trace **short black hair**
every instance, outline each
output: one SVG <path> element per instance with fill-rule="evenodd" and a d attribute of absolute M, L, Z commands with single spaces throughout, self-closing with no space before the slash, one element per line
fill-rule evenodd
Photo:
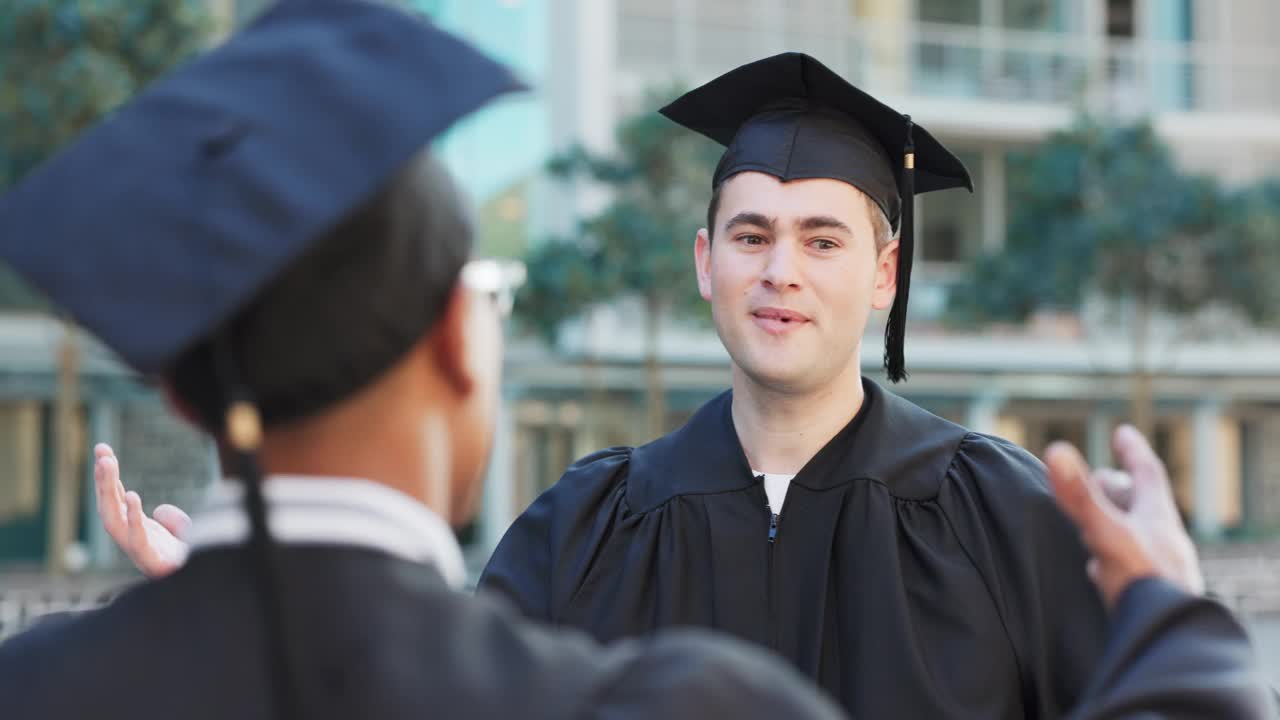
<path fill-rule="evenodd" d="M 706 227 L 708 234 L 708 239 L 713 241 L 715 228 L 715 219 L 720 202 L 720 194 L 723 183 L 713 186 L 712 193 L 707 210 Z"/>
<path fill-rule="evenodd" d="M 312 415 L 350 396 L 390 368 L 440 317 L 471 249 L 473 233 L 460 198 L 446 170 L 423 150 L 367 202 L 349 214 L 218 331 L 229 346 L 239 380 L 258 407 L 266 426 L 280 425 Z M 216 434 L 230 399 L 215 362 L 215 341 L 207 338 L 179 356 L 166 378 L 178 399 L 187 405 L 203 428 Z"/>

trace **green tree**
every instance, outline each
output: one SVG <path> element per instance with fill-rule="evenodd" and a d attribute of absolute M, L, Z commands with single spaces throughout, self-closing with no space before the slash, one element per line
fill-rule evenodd
<path fill-rule="evenodd" d="M 0 4 L 0 194 L 101 117 L 206 42 L 205 2 L 199 0 L 6 0 Z M 6 268 L 0 267 L 0 307 L 37 309 L 45 307 L 44 301 Z"/>
<path fill-rule="evenodd" d="M 638 298 L 643 305 L 648 434 L 651 438 L 665 431 L 666 404 L 658 357 L 658 339 L 661 327 L 672 316 L 705 318 L 707 310 L 697 294 L 691 241 L 702 222 L 710 192 L 709 179 L 719 151 L 716 145 L 650 111 L 623 121 L 617 131 L 616 152 L 605 156 L 577 147 L 550 161 L 550 173 L 564 182 L 578 180 L 599 183 L 610 191 L 611 201 L 603 210 L 582 220 L 578 238 L 547 241 L 528 255 L 529 279 L 519 306 L 523 322 L 551 340 L 562 322 L 600 303 L 627 297 Z M 658 107 L 669 93 L 650 93 L 644 107 Z"/>
<path fill-rule="evenodd" d="M 1014 161 L 1011 185 L 1015 190 L 1005 248 L 979 258 L 952 297 L 953 319 L 962 323 L 1021 321 L 1038 309 L 1074 310 L 1093 292 L 1132 308 L 1132 421 L 1146 431 L 1152 425 L 1152 324 L 1159 313 L 1186 318 L 1209 306 L 1229 307 L 1255 323 L 1275 323 L 1280 312 L 1280 293 L 1273 282 L 1280 270 L 1280 254 L 1275 247 L 1276 222 L 1280 222 L 1280 192 L 1275 185 L 1226 193 L 1213 179 L 1184 174 L 1148 123 L 1113 128 L 1085 117 L 1069 130 L 1058 134 Z"/>
<path fill-rule="evenodd" d="M 198 0 L 6 0 L 0 4 L 0 193 L 7 189 L 99 119 L 207 42 L 205 2 Z M 83 440 L 79 420 L 78 375 L 79 357 L 74 326 L 67 322 L 65 340 L 58 353 L 58 388 L 55 406 L 54 504 L 47 553 L 52 569 L 61 569 L 65 550 L 74 535 Z M 0 266 L 0 308 L 48 310 L 46 302 L 7 267 Z M 103 182 L 110 182 L 110 168 L 103 168 Z"/>

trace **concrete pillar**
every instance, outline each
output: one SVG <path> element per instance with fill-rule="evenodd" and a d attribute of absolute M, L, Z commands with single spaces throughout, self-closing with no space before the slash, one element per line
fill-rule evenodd
<path fill-rule="evenodd" d="M 563 152 L 577 143 L 597 152 L 607 152 L 613 147 L 616 122 L 617 9 L 615 0 L 550 0 L 549 25 L 554 39 L 547 44 L 549 53 L 545 96 L 548 102 L 552 152 Z M 570 237 L 576 234 L 578 220 L 602 208 L 608 200 L 607 192 L 585 180 L 573 182 L 552 182 L 545 194 L 544 228 L 552 234 Z"/>
<path fill-rule="evenodd" d="M 615 0 L 577 0 L 574 22 L 576 39 L 574 71 L 577 77 L 574 110 L 577 141 L 593 151 L 607 153 L 616 146 L 615 135 L 618 121 L 616 103 L 616 72 L 618 49 L 617 33 L 618 13 Z M 578 189 L 577 204 L 578 218 L 588 216 L 602 209 L 610 198 L 604 189 L 582 181 Z"/>
<path fill-rule="evenodd" d="M 755 0 L 754 8 L 746 12 L 753 12 L 757 20 L 756 27 L 761 28 L 763 32 L 760 39 L 763 43 L 759 56 L 764 57 L 785 51 L 786 10 L 783 3 L 776 2 L 772 0 Z"/>
<path fill-rule="evenodd" d="M 1192 419 L 1193 431 L 1193 512 L 1195 533 L 1202 538 L 1213 538 L 1219 536 L 1222 530 L 1220 516 L 1218 484 L 1222 479 L 1216 476 L 1220 469 L 1219 440 L 1222 415 L 1222 404 L 1219 400 L 1207 398 L 1201 400 L 1195 408 Z"/>
<path fill-rule="evenodd" d="M 696 0 L 671 0 L 672 5 L 671 12 L 674 21 L 676 42 L 676 71 L 678 76 L 683 78 L 685 82 L 692 84 L 697 81 L 696 75 L 697 51 L 697 39 L 696 16 L 694 4 Z"/>
<path fill-rule="evenodd" d="M 1107 72 L 1106 61 L 1106 9 L 1104 0 L 1083 0 L 1082 9 L 1082 25 L 1081 32 L 1085 46 L 1086 101 L 1088 108 L 1096 112 L 1105 109 L 1106 103 Z"/>
<path fill-rule="evenodd" d="M 867 64 L 859 70 L 862 84 L 874 94 L 903 95 L 910 92 L 911 74 L 915 62 L 913 29 L 914 22 L 911 16 L 911 7 L 915 4 L 894 0 L 860 0 L 855 7 L 858 19 L 862 24 L 856 39 L 865 45 L 860 49 Z"/>
<path fill-rule="evenodd" d="M 490 460 L 485 479 L 481 513 L 480 541 L 486 557 L 498 543 L 516 517 L 515 498 L 515 419 L 512 410 L 517 395 L 514 391 L 504 390 L 497 414 L 494 439 Z"/>
<path fill-rule="evenodd" d="M 1086 456 L 1090 466 L 1096 468 L 1113 466 L 1111 446 L 1112 429 L 1115 421 L 1103 408 L 1097 407 L 1091 411 L 1087 420 L 1086 435 Z"/>
<path fill-rule="evenodd" d="M 982 187 L 975 188 L 982 203 L 982 251 L 987 252 L 995 252 L 1004 246 L 1007 220 L 1006 195 L 1005 155 L 1003 146 L 993 144 L 986 147 L 982 155 Z"/>

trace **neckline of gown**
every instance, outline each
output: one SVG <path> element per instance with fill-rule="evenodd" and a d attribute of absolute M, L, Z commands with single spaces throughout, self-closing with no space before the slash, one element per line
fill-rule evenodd
<path fill-rule="evenodd" d="M 864 401 L 857 414 L 793 477 L 792 484 L 820 492 L 858 479 L 883 483 L 892 495 L 903 500 L 932 500 L 937 494 L 941 479 L 969 431 L 964 428 L 932 414 L 863 378 Z M 732 419 L 732 390 L 728 390 L 704 404 L 683 427 L 632 452 L 627 485 L 628 504 L 634 512 L 646 513 L 678 496 L 712 494 L 745 490 L 758 484 L 743 450 Z"/>

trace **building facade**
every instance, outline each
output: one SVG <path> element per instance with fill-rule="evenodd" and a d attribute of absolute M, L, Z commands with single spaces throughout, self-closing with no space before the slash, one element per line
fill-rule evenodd
<path fill-rule="evenodd" d="M 1280 51 L 1270 39 L 1280 33 L 1280 5 L 1270 0 L 405 0 L 509 63 L 535 87 L 532 93 L 489 110 L 456 130 L 439 149 L 479 208 L 480 252 L 518 256 L 545 236 L 572 234 L 577 218 L 608 200 L 597 187 L 548 183 L 542 170 L 547 156 L 576 142 L 607 151 L 619 119 L 644 111 L 648 88 L 703 82 L 741 63 L 786 50 L 806 51 L 923 124 L 959 153 L 975 176 L 976 195 L 950 190 L 917 200 L 918 260 L 907 349 L 911 380 L 895 390 L 939 414 L 1037 450 L 1054 438 L 1074 440 L 1097 463 L 1109 463 L 1108 435 L 1127 414 L 1133 365 L 1126 335 L 1101 312 L 1040 316 L 1027 326 L 957 334 L 940 323 L 949 288 L 976 254 L 1005 244 L 1011 155 L 1068 126 L 1080 109 L 1123 118 L 1149 116 L 1185 166 L 1235 182 L 1251 182 L 1280 167 Z M 0 316 L 0 568 L 120 566 L 93 515 L 90 449 L 93 440 L 116 444 L 128 486 L 139 489 L 149 509 L 162 501 L 190 506 L 217 473 L 209 443 L 166 413 L 156 391 L 140 384 L 88 338 L 82 338 L 80 487 L 71 502 L 73 559 L 50 557 L 55 370 L 64 327 L 46 317 Z M 513 519 L 576 458 L 605 446 L 643 443 L 646 378 L 638 308 L 622 301 L 566 325 L 555 347 L 515 337 L 508 356 L 505 400 L 481 518 L 467 534 L 474 563 L 480 563 Z M 1202 537 L 1264 533 L 1280 527 L 1280 339 L 1246 331 L 1237 340 L 1177 339 L 1175 326 L 1155 368 L 1156 445 L 1171 466 L 1180 506 Z M 710 328 L 671 322 L 658 338 L 670 428 L 729 384 L 729 359 Z M 262 0 L 211 0 L 227 27 L 252 17 Z M 868 377 L 880 378 L 878 341 L 869 341 L 862 361 Z"/>
<path fill-rule="evenodd" d="M 1130 337 L 1104 307 L 1071 314 L 1041 314 L 1026 326 L 957 334 L 941 324 L 949 288 L 978 253 L 1003 246 L 1010 211 L 1010 157 L 1071 124 L 1081 110 L 1126 121 L 1148 116 L 1184 168 L 1241 184 L 1280 172 L 1280 51 L 1271 40 L 1280 30 L 1280 5 L 1267 0 L 757 0 L 555 0 L 549 3 L 553 39 L 546 91 L 552 148 L 577 141 L 607 151 L 616 122 L 645 108 L 645 90 L 674 83 L 693 86 L 745 62 L 789 49 L 810 53 L 855 83 L 917 119 L 957 152 L 973 173 L 977 192 L 945 191 L 917 199 L 917 259 L 907 353 L 912 376 L 896 391 L 946 417 L 1011 439 L 1036 452 L 1057 437 L 1078 443 L 1095 463 L 1110 463 L 1110 431 L 1128 416 L 1134 366 Z M 1157 332 L 1161 344 L 1152 368 L 1156 415 L 1154 443 L 1169 463 L 1180 507 L 1201 537 L 1264 534 L 1280 526 L 1280 338 L 1244 328 L 1228 339 L 1168 320 Z M 642 443 L 645 377 L 638 310 L 622 302 L 566 327 L 555 350 L 517 343 L 509 359 L 508 409 L 492 475 L 482 538 L 492 544 L 513 517 L 575 458 L 602 446 Z M 728 358 L 709 329 L 676 324 L 662 329 L 660 352 L 672 428 L 728 383 Z M 589 187 L 547 192 L 550 232 L 563 231 L 606 199 Z M 878 342 L 868 341 L 863 364 L 869 377 L 880 377 Z"/>

